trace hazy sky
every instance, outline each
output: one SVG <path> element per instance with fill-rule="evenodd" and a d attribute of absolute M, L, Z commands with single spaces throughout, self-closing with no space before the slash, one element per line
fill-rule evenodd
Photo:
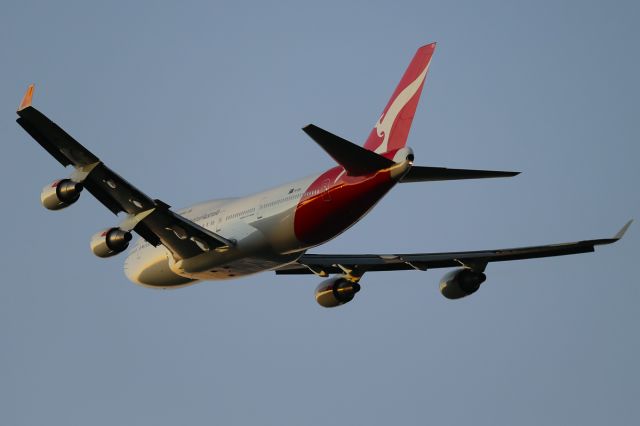
<path fill-rule="evenodd" d="M 630 218 L 640 218 L 639 194 L 640 7 L 637 2 L 530 2 L 326 1 L 260 2 L 4 2 L 0 14 L 0 113 L 3 245 L 0 296 L 0 425 L 391 425 L 550 425 L 640 425 L 640 284 L 636 267 L 640 260 L 640 223 L 633 224 L 624 240 L 591 254 L 489 265 L 487 282 L 470 298 L 451 302 L 438 294 L 437 284 L 444 271 L 367 274 L 354 302 L 332 311 L 318 307 L 313 298 L 316 277 L 277 277 L 271 274 L 165 292 L 141 288 L 127 281 L 122 271 L 123 256 L 105 260 L 94 257 L 88 247 L 91 235 L 120 221 L 88 194 L 67 211 L 48 212 L 38 204 L 41 187 L 69 174 L 16 125 L 14 112 L 28 83 L 37 83 L 34 104 L 108 164 L 147 193 L 176 207 L 207 199 L 252 193 L 332 166 L 332 160 L 299 129 L 311 122 L 359 143 L 365 139 L 417 47 L 428 42 L 438 42 L 409 140 L 419 165 L 516 170 L 524 172 L 513 179 L 402 185 L 393 190 L 364 221 L 316 252 L 420 252 L 483 249 L 608 237 Z"/>

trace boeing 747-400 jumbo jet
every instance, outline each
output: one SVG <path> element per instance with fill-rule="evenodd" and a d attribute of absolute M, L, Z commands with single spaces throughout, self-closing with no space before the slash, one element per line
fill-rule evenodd
<path fill-rule="evenodd" d="M 539 246 L 492 250 L 440 253 L 380 254 L 310 254 L 306 251 L 335 238 L 362 218 L 398 183 L 516 176 L 517 172 L 455 169 L 414 166 L 414 155 L 406 142 L 435 47 L 435 42 L 418 49 L 379 119 L 362 147 L 311 124 L 303 131 L 335 160 L 337 167 L 251 196 L 208 201 L 175 211 L 165 202 L 148 196 L 110 169 L 96 156 L 31 105 L 34 86 L 29 87 L 19 107 L 17 122 L 50 154 L 65 167 L 71 165 L 74 171 L 68 178 L 55 181 L 43 189 L 40 202 L 49 210 L 64 209 L 77 201 L 84 188 L 115 214 L 124 213 L 120 224 L 97 233 L 91 239 L 91 249 L 97 257 L 110 257 L 127 250 L 133 231 L 140 236 L 124 262 L 126 276 L 135 283 L 156 288 L 172 288 L 193 284 L 199 281 L 228 279 L 271 270 L 278 274 L 314 274 L 327 279 L 318 286 L 315 294 L 317 302 L 324 307 L 334 307 L 351 301 L 360 289 L 359 281 L 366 272 L 412 270 L 424 271 L 433 268 L 456 268 L 445 275 L 440 282 L 440 292 L 448 299 L 458 299 L 476 292 L 486 278 L 484 271 L 489 262 L 567 255 L 594 251 L 596 245 L 610 244 L 621 238 L 630 225 L 631 220 L 612 238 Z"/>

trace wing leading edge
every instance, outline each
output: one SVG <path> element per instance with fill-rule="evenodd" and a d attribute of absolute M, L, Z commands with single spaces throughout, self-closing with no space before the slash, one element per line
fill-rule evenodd
<path fill-rule="evenodd" d="M 128 215 L 121 226 L 125 231 L 133 230 L 148 242 L 155 246 L 162 244 L 170 250 L 176 260 L 192 257 L 212 249 L 223 250 L 235 243 L 204 228 L 171 210 L 169 205 L 157 199 L 152 199 L 105 165 L 100 159 L 84 147 L 55 123 L 31 105 L 35 86 L 30 85 L 17 111 L 19 118 L 15 121 L 64 167 L 71 165 L 75 170 L 72 179 L 82 183 L 85 188 L 114 214 L 124 212 Z"/>
<path fill-rule="evenodd" d="M 487 263 L 496 262 L 558 256 L 590 252 L 594 251 L 596 246 L 614 243 L 623 237 L 633 220 L 629 220 L 612 238 L 586 240 L 582 241 L 538 246 L 475 251 L 436 253 L 384 254 L 347 255 L 343 254 L 306 254 L 300 257 L 297 262 L 276 270 L 276 274 L 314 274 L 322 276 L 343 273 L 347 271 L 356 271 L 360 273 L 378 271 L 419 270 L 463 266 L 483 270 Z"/>

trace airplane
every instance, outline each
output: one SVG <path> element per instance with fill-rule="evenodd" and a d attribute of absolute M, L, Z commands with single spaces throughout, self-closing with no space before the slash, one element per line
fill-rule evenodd
<path fill-rule="evenodd" d="M 304 132 L 338 164 L 329 170 L 245 197 L 212 200 L 175 210 L 165 202 L 148 196 L 112 170 L 61 128 L 32 106 L 34 84 L 29 86 L 18 108 L 18 124 L 63 166 L 72 166 L 73 171 L 68 178 L 56 180 L 41 191 L 41 204 L 49 210 L 60 210 L 76 202 L 84 188 L 116 215 L 124 213 L 119 225 L 104 229 L 91 237 L 90 248 L 96 256 L 107 258 L 123 252 L 128 248 L 134 231 L 139 237 L 124 262 L 125 275 L 133 282 L 144 286 L 167 289 L 187 286 L 200 281 L 232 279 L 271 270 L 280 275 L 312 274 L 325 279 L 315 289 L 317 304 L 329 308 L 349 303 L 361 289 L 360 281 L 365 273 L 380 271 L 416 270 L 421 271 L 436 268 L 454 268 L 441 279 L 439 287 L 442 295 L 449 299 L 459 299 L 475 293 L 486 279 L 485 268 L 491 262 L 536 258 L 593 252 L 596 246 L 618 242 L 630 226 L 632 219 L 613 237 L 558 244 L 491 250 L 438 253 L 376 254 L 313 254 L 306 251 L 337 237 L 361 219 L 398 183 L 505 177 L 517 176 L 518 172 L 414 166 L 414 154 L 406 142 L 436 45 L 432 43 L 418 49 L 374 127 L 362 147 L 311 124 L 303 128 Z"/>

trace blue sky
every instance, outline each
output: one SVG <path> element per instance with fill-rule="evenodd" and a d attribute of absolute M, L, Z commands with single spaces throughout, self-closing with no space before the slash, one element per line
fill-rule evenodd
<path fill-rule="evenodd" d="M 489 265 L 487 283 L 472 297 L 452 303 L 438 294 L 437 284 L 444 271 L 368 274 L 354 302 L 334 311 L 318 308 L 313 298 L 315 277 L 277 277 L 270 273 L 223 283 L 210 282 L 177 291 L 152 291 L 126 281 L 121 258 L 97 259 L 87 249 L 90 236 L 119 220 L 88 195 L 62 213 L 41 209 L 38 196 L 43 185 L 68 174 L 17 126 L 14 112 L 28 83 L 37 83 L 34 104 L 121 174 L 149 194 L 179 208 L 200 200 L 252 193 L 332 166 L 332 160 L 299 130 L 310 122 L 359 143 L 365 139 L 418 45 L 438 42 L 409 140 L 420 165 L 523 171 L 513 179 L 401 185 L 358 225 L 315 252 L 423 252 L 493 248 L 609 237 L 630 217 L 640 217 L 638 128 L 640 8 L 636 2 L 292 2 L 16 2 L 4 4 L 0 16 L 2 154 L 0 178 L 4 183 L 2 279 L 0 309 L 0 424 L 20 425 L 319 424 L 521 424 L 638 424 L 640 372 L 638 257 L 640 242 L 637 222 L 622 241 L 592 254 Z"/>

